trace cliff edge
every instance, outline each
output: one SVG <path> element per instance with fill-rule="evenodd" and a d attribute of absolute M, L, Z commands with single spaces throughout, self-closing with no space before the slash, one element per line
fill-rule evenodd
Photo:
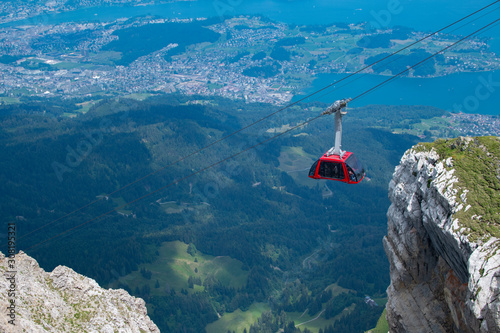
<path fill-rule="evenodd" d="M 10 272 L 8 258 L 0 252 L 0 324 L 0 332 L 124 332 L 142 333 L 151 332 L 160 333 L 159 329 L 148 317 L 145 303 L 142 299 L 130 296 L 125 290 L 107 290 L 100 287 L 95 280 L 83 276 L 64 266 L 58 266 L 50 273 L 45 272 L 34 259 L 20 251 L 15 257 L 15 274 Z M 14 311 L 9 310 L 12 302 L 14 302 Z"/>
<path fill-rule="evenodd" d="M 384 240 L 384 248 L 390 262 L 391 283 L 388 289 L 387 318 L 391 332 L 500 332 L 500 163 L 500 140 L 497 136 L 443 140 L 417 145 L 405 153 L 395 171 L 389 186 L 389 196 L 392 203 L 388 211 L 388 232 Z"/>

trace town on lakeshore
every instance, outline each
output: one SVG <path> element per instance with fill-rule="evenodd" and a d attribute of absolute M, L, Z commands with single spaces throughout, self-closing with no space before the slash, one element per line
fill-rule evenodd
<path fill-rule="evenodd" d="M 168 19 L 153 17 L 124 18 L 108 22 L 66 22 L 58 24 L 37 24 L 18 26 L 5 26 L 0 28 L 0 72 L 2 76 L 1 96 L 52 96 L 77 97 L 97 95 L 121 95 L 135 93 L 176 92 L 209 96 L 214 95 L 256 102 L 283 104 L 308 87 L 320 73 L 351 73 L 425 36 L 425 34 L 405 28 L 370 31 L 365 23 L 353 24 L 340 23 L 328 26 L 300 26 L 271 21 L 263 17 L 241 16 L 223 19 Z M 426 65 L 409 71 L 407 77 L 434 77 L 452 73 L 490 71 L 499 68 L 500 58 L 488 50 L 488 38 L 477 37 L 466 41 L 437 56 Z M 390 75 L 440 50 L 456 41 L 453 36 L 438 34 L 427 39 L 424 44 L 404 51 L 399 59 L 380 70 L 369 68 L 366 73 Z M 132 51 L 135 33 L 141 36 L 141 43 L 150 45 Z M 172 37 L 170 30 L 185 34 L 182 41 Z"/>
<path fill-rule="evenodd" d="M 264 17 L 245 15 L 220 18 L 172 19 L 150 16 L 117 19 L 108 21 L 45 23 L 30 19 L 38 15 L 72 10 L 66 1 L 35 2 L 12 8 L 12 2 L 1 2 L 0 11 L 11 14 L 0 16 L 0 82 L 0 104 L 17 102 L 22 96 L 43 97 L 85 98 L 83 112 L 95 102 L 106 96 L 122 96 L 141 98 L 160 93 L 178 93 L 190 95 L 213 96 L 282 105 L 290 102 L 293 96 L 304 92 L 320 74 L 350 74 L 424 37 L 425 33 L 402 27 L 379 29 L 374 30 L 368 23 L 306 26 L 275 22 Z M 480 36 L 465 41 L 434 57 L 428 62 L 405 73 L 406 77 L 428 78 L 463 72 L 485 72 L 500 68 L 500 58 L 490 50 L 488 37 Z M 437 33 L 415 47 L 402 51 L 395 60 L 366 69 L 363 73 L 383 75 L 392 75 L 454 43 L 460 37 Z M 500 134 L 499 125 L 495 116 L 466 114 L 456 110 L 449 110 L 454 112 L 450 120 L 462 134 L 485 133 Z M 100 5 L 98 0 L 86 3 L 86 7 Z M 7 23 L 22 20 L 23 25 Z M 143 0 L 133 5 L 147 5 Z M 120 4 L 132 4 L 127 0 L 122 0 Z"/>

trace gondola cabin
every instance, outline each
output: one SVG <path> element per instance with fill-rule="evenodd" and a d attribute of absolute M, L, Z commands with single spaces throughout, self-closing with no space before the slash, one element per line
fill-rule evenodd
<path fill-rule="evenodd" d="M 365 170 L 354 154 L 351 152 L 341 150 L 342 124 L 342 118 L 347 112 L 341 110 L 353 99 L 349 98 L 336 101 L 320 115 L 324 115 L 335 114 L 335 146 L 329 150 L 317 161 L 311 167 L 309 173 L 309 177 L 315 179 L 322 179 L 333 180 L 351 184 L 356 184 L 362 181 L 365 175 Z"/>
<path fill-rule="evenodd" d="M 324 179 L 340 181 L 350 184 L 355 184 L 361 182 L 365 175 L 365 170 L 355 155 L 351 152 L 343 152 L 339 155 L 335 154 L 330 154 L 327 152 L 317 161 L 311 166 L 309 173 L 309 177 L 315 179 Z"/>

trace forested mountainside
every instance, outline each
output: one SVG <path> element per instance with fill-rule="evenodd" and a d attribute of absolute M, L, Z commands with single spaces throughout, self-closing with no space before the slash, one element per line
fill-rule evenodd
<path fill-rule="evenodd" d="M 246 313 L 259 304 L 267 304 L 260 313 L 282 328 L 303 315 L 312 319 L 318 316 L 319 327 L 299 326 L 301 330 L 325 327 L 340 333 L 346 327 L 361 331 L 373 327 L 383 308 L 386 287 L 389 283 L 388 266 L 381 241 L 386 229 L 387 185 L 393 170 L 403 152 L 421 139 L 411 135 L 391 133 L 391 128 L 443 116 L 444 111 L 423 107 L 370 107 L 350 110 L 345 118 L 343 148 L 354 151 L 367 168 L 367 178 L 360 185 L 352 186 L 336 182 L 318 182 L 306 177 L 311 163 L 333 144 L 333 119 L 316 121 L 198 174 L 191 174 L 318 114 L 326 105 L 315 103 L 290 108 L 248 130 L 236 134 L 178 163 L 173 163 L 277 109 L 266 104 L 250 104 L 218 98 L 188 97 L 165 95 L 141 101 L 120 98 L 101 100 L 86 113 L 73 118 L 63 117 L 77 108 L 73 102 L 55 100 L 49 104 L 45 101 L 30 100 L 23 103 L 1 106 L 0 153 L 0 211 L 5 218 L 16 223 L 18 228 L 18 248 L 36 259 L 46 271 L 63 264 L 105 286 L 121 287 L 145 299 L 151 317 L 163 332 L 176 331 L 200 332 L 225 314 Z M 382 306 L 370 306 L 365 303 L 366 294 L 376 299 Z M 239 277 L 238 283 L 232 283 L 220 272 Z M 154 174 L 115 193 L 120 188 L 151 173 Z M 218 258 L 226 258 L 238 264 L 224 266 Z M 165 271 L 165 262 L 171 262 L 172 271 Z M 94 204 L 66 215 L 96 200 Z M 192 254 L 185 254 L 189 243 Z M 144 196 L 140 201 L 124 205 Z"/>

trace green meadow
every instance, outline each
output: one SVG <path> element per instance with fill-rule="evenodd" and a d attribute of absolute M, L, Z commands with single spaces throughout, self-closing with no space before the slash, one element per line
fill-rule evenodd
<path fill-rule="evenodd" d="M 294 147 L 284 146 L 281 150 L 279 158 L 279 169 L 280 169 L 286 172 L 298 183 L 302 185 L 309 186 L 313 186 L 317 183 L 311 182 L 309 178 L 305 177 L 308 173 L 309 169 L 315 160 L 315 157 L 305 152 L 302 147 Z"/>
<path fill-rule="evenodd" d="M 366 332 L 369 333 L 385 333 L 389 332 L 389 326 L 386 317 L 386 310 L 385 308 L 377 323 L 376 327 Z"/>
<path fill-rule="evenodd" d="M 232 331 L 240 333 L 246 328 L 248 332 L 250 327 L 261 316 L 263 312 L 270 309 L 269 305 L 265 303 L 253 303 L 247 311 L 242 311 L 239 309 L 231 313 L 225 313 L 220 319 L 213 323 L 207 325 L 206 329 L 207 333 L 214 333 Z M 345 308 L 343 312 L 334 317 L 329 319 L 325 319 L 323 313 L 326 305 L 323 305 L 323 309 L 313 316 L 310 316 L 307 311 L 301 312 L 286 312 L 287 321 L 293 321 L 296 327 L 302 330 L 306 328 L 314 333 L 318 333 L 320 328 L 324 328 L 332 324 L 343 316 L 350 313 L 354 308 L 354 304 Z M 332 298 L 339 295 L 350 291 L 335 284 L 333 284 L 324 289 L 325 291 L 332 290 Z"/>
<path fill-rule="evenodd" d="M 353 309 L 354 306 L 347 307 L 343 312 L 333 318 L 325 319 L 323 313 L 325 309 L 325 304 L 323 304 L 322 310 L 313 316 L 310 316 L 307 311 L 302 313 L 298 312 L 287 312 L 287 320 L 295 322 L 295 326 L 303 330 L 305 328 L 309 329 L 312 333 L 318 333 L 320 328 L 324 328 L 332 324 L 344 315 L 350 313 Z M 336 284 L 330 284 L 324 291 L 332 291 L 332 297 L 335 297 L 342 293 L 346 293 L 350 290 L 341 287 Z"/>
<path fill-rule="evenodd" d="M 121 283 L 127 285 L 131 290 L 148 284 L 151 289 L 151 295 L 165 295 L 167 289 L 172 288 L 176 290 L 185 289 L 189 291 L 203 291 L 203 286 L 195 285 L 193 289 L 188 288 L 188 277 L 200 278 L 202 282 L 209 276 L 214 277 L 226 286 L 230 286 L 236 288 L 242 287 L 246 284 L 248 272 L 242 269 L 242 263 L 235 259 L 225 256 L 220 256 L 216 257 L 204 254 L 196 250 L 193 251 L 194 256 L 188 253 L 188 244 L 178 241 L 164 242 L 158 251 L 158 256 L 153 262 L 140 265 L 139 270 L 122 277 L 112 285 L 116 286 Z M 151 272 L 151 278 L 147 279 L 140 272 L 141 269 L 147 270 Z M 155 289 L 156 281 L 158 281 L 160 287 Z"/>
<path fill-rule="evenodd" d="M 15 104 L 20 103 L 20 102 L 19 98 L 11 97 L 0 97 L 0 105 L 7 104 Z"/>
<path fill-rule="evenodd" d="M 270 309 L 269 305 L 265 303 L 253 303 L 247 311 L 242 311 L 239 309 L 231 313 L 226 313 L 218 320 L 206 326 L 206 333 L 217 333 L 230 331 L 241 332 L 246 328 L 248 332 L 250 326 L 261 316 L 263 312 Z"/>
<path fill-rule="evenodd" d="M 111 198 L 112 201 L 116 208 L 116 210 L 119 214 L 127 216 L 132 214 L 132 211 L 127 209 L 123 209 L 124 206 L 125 208 L 126 202 L 123 197 L 118 197 L 116 198 Z M 122 208 L 118 208 L 121 207 L 123 207 Z"/>

